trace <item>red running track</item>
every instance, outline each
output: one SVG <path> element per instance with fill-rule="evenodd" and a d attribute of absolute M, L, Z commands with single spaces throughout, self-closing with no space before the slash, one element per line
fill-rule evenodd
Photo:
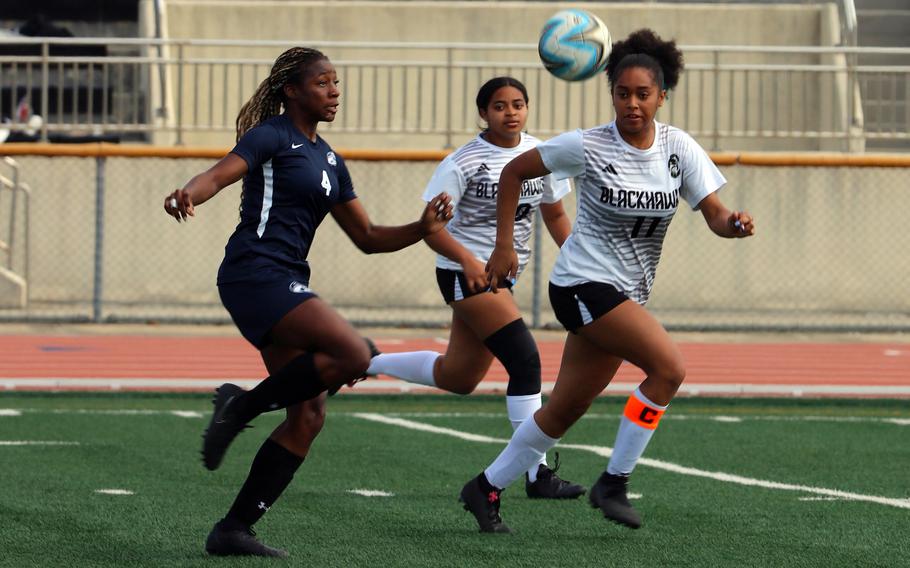
<path fill-rule="evenodd" d="M 163 391 L 208 390 L 227 380 L 249 387 L 266 374 L 257 352 L 241 338 L 212 337 L 0 335 L 0 390 L 152 390 Z M 892 397 L 910 398 L 910 344 L 894 343 L 682 343 L 681 348 L 687 363 L 687 379 L 681 394 L 808 396 Z M 437 392 L 426 388 L 381 376 L 341 392 Z M 551 388 L 557 374 L 562 348 L 562 341 L 540 341 L 545 392 Z M 377 344 L 383 351 L 444 350 L 444 344 L 434 339 L 378 339 Z M 624 363 L 607 392 L 629 392 L 643 377 L 639 369 Z M 477 391 L 504 392 L 508 376 L 496 361 Z"/>

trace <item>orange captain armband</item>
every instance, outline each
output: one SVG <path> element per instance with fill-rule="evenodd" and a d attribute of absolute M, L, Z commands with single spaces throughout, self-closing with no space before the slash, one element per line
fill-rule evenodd
<path fill-rule="evenodd" d="M 624 410 L 624 416 L 637 425 L 647 429 L 655 429 L 665 411 L 651 407 L 645 404 L 633 394 L 629 398 Z"/>

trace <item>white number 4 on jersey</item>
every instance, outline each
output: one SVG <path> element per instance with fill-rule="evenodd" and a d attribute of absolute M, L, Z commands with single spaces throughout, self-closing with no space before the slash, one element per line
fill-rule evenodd
<path fill-rule="evenodd" d="M 331 190 L 331 183 L 327 172 L 323 169 L 322 176 L 322 180 L 321 185 L 326 191 L 325 195 L 329 197 Z"/>

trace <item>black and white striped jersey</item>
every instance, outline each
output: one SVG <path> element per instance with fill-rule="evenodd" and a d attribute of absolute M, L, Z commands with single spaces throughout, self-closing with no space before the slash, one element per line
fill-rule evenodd
<path fill-rule="evenodd" d="M 423 200 L 429 201 L 443 190 L 451 195 L 454 206 L 454 216 L 445 229 L 478 259 L 484 262 L 488 260 L 494 248 L 496 234 L 496 200 L 501 169 L 510 161 L 522 153 L 537 146 L 541 142 L 537 138 L 523 133 L 519 145 L 513 148 L 503 148 L 489 143 L 480 135 L 459 148 L 440 163 L 424 191 Z M 524 269 L 531 255 L 529 244 L 534 214 L 540 203 L 556 203 L 572 189 L 568 180 L 557 181 L 552 174 L 544 177 L 526 181 L 522 187 L 513 235 L 515 248 L 519 261 L 519 272 Z M 462 270 L 461 264 L 439 254 L 436 267 L 453 270 Z"/>
<path fill-rule="evenodd" d="M 578 130 L 560 135 L 538 146 L 544 165 L 559 179 L 574 177 L 578 194 L 577 216 L 570 236 L 561 249 L 549 280 L 558 286 L 572 286 L 586 282 L 608 283 L 638 303 L 645 304 L 649 297 L 666 233 L 681 197 L 695 210 L 704 198 L 722 187 L 726 180 L 703 149 L 684 131 L 655 121 L 655 141 L 648 150 L 637 149 L 625 142 L 613 122 L 584 131 Z"/>

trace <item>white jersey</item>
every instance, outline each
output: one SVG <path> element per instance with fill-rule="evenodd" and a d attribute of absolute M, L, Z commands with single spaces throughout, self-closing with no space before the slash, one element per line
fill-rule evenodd
<path fill-rule="evenodd" d="M 480 261 L 486 262 L 492 253 L 496 236 L 496 203 L 500 173 L 507 163 L 522 153 L 537 146 L 541 141 L 532 136 L 522 133 L 519 145 L 513 148 L 503 148 L 489 143 L 479 135 L 445 158 L 436 169 L 423 194 L 424 201 L 429 201 L 443 190 L 452 197 L 455 213 L 446 228 L 453 238 L 466 248 Z M 556 203 L 571 190 L 568 180 L 557 181 L 553 175 L 525 181 L 522 187 L 513 234 L 514 245 L 519 261 L 519 272 L 524 269 L 531 255 L 529 244 L 534 214 L 540 203 Z M 462 270 L 461 264 L 438 254 L 436 266 L 443 269 Z"/>
<path fill-rule="evenodd" d="M 559 179 L 574 177 L 578 194 L 577 217 L 571 234 L 561 249 L 550 278 L 557 286 L 572 286 L 586 282 L 601 282 L 610 284 L 636 302 L 644 304 L 649 298 L 665 235 L 681 197 L 694 209 L 707 196 L 721 188 L 727 182 L 704 150 L 686 132 L 655 121 L 655 141 L 648 150 L 637 149 L 625 142 L 612 123 L 583 131 L 578 130 L 560 135 L 538 146 L 544 165 Z"/>

